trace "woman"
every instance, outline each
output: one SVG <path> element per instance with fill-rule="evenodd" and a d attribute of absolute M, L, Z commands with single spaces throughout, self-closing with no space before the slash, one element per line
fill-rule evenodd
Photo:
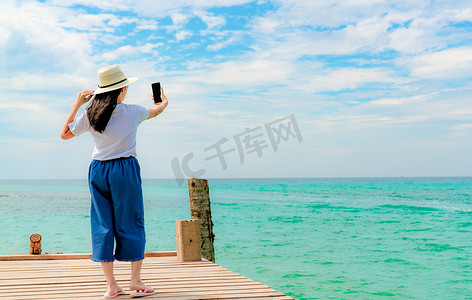
<path fill-rule="evenodd" d="M 144 257 L 145 236 L 144 227 L 143 201 L 140 171 L 140 167 L 136 158 L 136 135 L 137 127 L 145 120 L 153 118 L 160 114 L 166 107 L 168 102 L 161 87 L 161 94 L 162 102 L 149 109 L 139 105 L 127 104 L 122 103 L 126 96 L 129 84 L 135 82 L 138 78 L 127 78 L 118 65 L 101 68 L 98 72 L 99 87 L 96 91 L 88 90 L 80 92 L 62 128 L 61 138 L 67 140 L 88 131 L 92 135 L 95 145 L 92 162 L 89 169 L 89 187 L 91 194 L 91 222 L 92 244 L 92 261 L 101 262 L 108 288 L 104 298 L 115 298 L 125 292 L 117 283 L 113 273 L 113 260 L 131 261 L 131 279 L 129 287 L 133 292 L 130 296 L 141 297 L 157 293 L 141 281 L 141 268 Z M 88 107 L 82 114 L 75 118 L 79 108 L 90 100 L 95 95 Z M 115 253 L 113 251 L 115 240 L 116 244 Z"/>

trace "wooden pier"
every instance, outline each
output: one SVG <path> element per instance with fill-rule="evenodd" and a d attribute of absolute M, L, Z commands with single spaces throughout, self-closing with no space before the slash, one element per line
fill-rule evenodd
<path fill-rule="evenodd" d="M 100 264 L 90 261 L 90 254 L 44 254 L 40 255 L 14 255 L 0 256 L 0 299 L 102 299 L 106 289 L 106 283 Z M 235 299 L 279 300 L 292 298 L 261 283 L 254 281 L 205 259 L 189 262 L 181 262 L 177 259 L 176 252 L 151 252 L 146 254 L 142 270 L 142 280 L 157 291 L 156 295 L 145 297 L 145 299 Z M 118 282 L 128 294 L 117 297 L 118 300 L 132 299 L 129 294 L 130 263 L 120 262 L 115 262 L 115 275 Z"/>
<path fill-rule="evenodd" d="M 158 293 L 144 299 L 173 299 L 180 300 L 203 299 L 225 299 L 284 300 L 292 298 L 261 283 L 252 280 L 216 264 L 213 246 L 214 235 L 212 228 L 209 193 L 207 179 L 189 179 L 189 191 L 192 220 L 176 220 L 176 239 L 177 251 L 146 252 L 142 268 L 141 277 L 145 284 L 155 289 Z M 0 256 L 0 299 L 103 299 L 107 288 L 105 279 L 100 263 L 91 262 L 91 254 L 41 253 L 41 235 L 33 234 L 30 238 L 30 254 L 10 255 Z M 114 268 L 115 279 L 127 294 L 118 296 L 117 299 L 131 299 L 129 287 L 130 273 L 130 263 L 115 261 Z"/>

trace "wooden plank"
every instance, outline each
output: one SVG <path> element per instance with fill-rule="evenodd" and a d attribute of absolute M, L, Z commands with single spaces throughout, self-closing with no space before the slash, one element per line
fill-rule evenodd
<path fill-rule="evenodd" d="M 99 263 L 71 265 L 60 264 L 56 265 L 48 264 L 39 265 L 35 264 L 31 264 L 11 266 L 5 266 L 2 262 L 0 265 L 0 276 L 5 273 L 17 271 L 34 272 L 56 268 L 60 267 L 61 269 L 68 270 L 77 270 L 93 268 L 101 268 Z M 191 267 L 189 268 L 197 267 L 201 268 L 210 267 L 215 267 L 215 265 L 201 263 L 197 264 L 186 264 L 174 263 L 170 262 L 168 263 L 156 264 L 150 263 L 145 259 L 142 269 L 144 270 L 182 268 Z M 130 270 L 130 264 L 116 264 L 115 262 L 114 267 L 115 270 Z"/>
<path fill-rule="evenodd" d="M 158 294 L 145 298 L 147 299 L 173 299 L 177 296 L 184 296 L 188 299 L 233 299 L 256 298 L 269 298 L 281 296 L 285 295 L 277 291 L 263 292 L 253 292 L 241 290 L 239 291 L 223 291 L 219 292 L 205 291 L 201 292 L 193 291 L 185 291 L 173 293 L 164 293 L 158 292 Z M 44 295 L 37 295 L 29 291 L 26 295 L 25 292 L 20 292 L 16 295 L 10 295 L 11 299 L 16 299 L 20 300 L 25 299 L 87 299 L 98 298 L 103 299 L 104 292 L 92 291 L 72 290 L 68 293 L 61 294 L 55 293 Z M 122 295 L 117 299 L 131 299 L 130 295 Z"/>
<path fill-rule="evenodd" d="M 265 287 L 255 284 L 252 285 L 244 284 L 242 285 L 210 286 L 203 286 L 201 285 L 173 287 L 163 286 L 157 287 L 153 285 L 153 288 L 157 290 L 160 294 L 169 293 L 181 292 L 190 293 L 200 293 L 221 292 L 224 288 L 224 292 L 231 293 L 244 291 L 247 293 L 278 293 L 278 292 L 268 287 Z M 48 295 L 53 292 L 56 294 L 63 294 L 70 293 L 70 291 L 75 289 L 68 288 L 58 289 L 41 289 L 37 289 L 31 290 L 30 294 L 39 295 Z M 78 289 L 77 293 L 87 292 L 91 290 L 105 291 L 107 286 L 102 286 L 99 289 L 97 285 L 93 287 Z M 4 292 L 1 296 L 14 296 L 21 295 L 25 290 L 10 290 Z M 127 288 L 124 290 L 128 290 Z"/>
<path fill-rule="evenodd" d="M 1 262 L 0 266 L 2 266 L 0 270 L 3 270 L 4 268 L 15 269 L 26 269 L 46 267 L 55 267 L 60 266 L 68 268 L 81 267 L 89 267 L 100 266 L 100 263 L 89 261 L 91 260 L 61 260 L 63 261 L 55 260 L 50 261 L 46 260 L 40 260 L 42 261 L 37 261 L 33 264 L 29 261 L 5 261 Z M 214 266 L 211 262 L 178 262 L 174 259 L 160 262 L 156 262 L 155 260 L 151 260 L 151 258 L 146 258 L 143 262 L 143 268 L 151 268 L 170 266 Z M 129 267 L 131 263 L 121 262 L 114 262 L 115 267 Z"/>
<path fill-rule="evenodd" d="M 191 262 L 182 263 L 177 261 L 176 257 L 162 256 L 146 258 L 143 265 L 142 276 L 144 282 L 157 290 L 158 294 L 146 298 L 150 299 L 278 299 L 282 300 L 293 299 L 261 283 L 252 280 L 209 261 Z M 106 290 L 106 283 L 100 265 L 87 259 L 70 259 L 66 260 L 34 260 L 12 261 L 0 261 L 0 298 L 13 299 L 103 299 L 103 295 Z M 129 283 L 130 271 L 130 263 L 118 262 L 115 265 L 115 275 L 119 284 L 126 290 Z M 119 296 L 119 299 L 131 299 L 129 295 Z"/>
<path fill-rule="evenodd" d="M 274 300 L 293 300 L 295 299 L 289 296 L 283 295 L 285 296 L 272 296 L 268 297 L 266 296 L 254 298 L 251 297 L 253 296 L 250 296 L 242 298 L 242 299 L 247 300 L 260 300 L 261 298 L 265 299 Z"/>
<path fill-rule="evenodd" d="M 275 294 L 252 294 L 248 295 L 244 293 L 236 294 L 201 294 L 185 293 L 163 294 L 158 294 L 151 296 L 145 298 L 148 299 L 173 299 L 171 300 L 180 299 L 184 300 L 199 299 L 259 299 L 267 299 L 271 300 L 274 299 L 278 299 L 279 296 Z M 46 295 L 40 295 L 32 297 L 27 295 L 28 294 L 16 296 L 12 299 L 20 300 L 43 299 L 103 299 L 103 293 L 87 293 L 75 294 L 73 290 L 71 293 L 63 295 L 54 294 Z M 118 300 L 129 299 L 134 299 L 129 294 L 119 296 Z M 287 299 L 294 299 L 292 298 L 284 298 Z"/>
<path fill-rule="evenodd" d="M 0 255 L 0 261 L 8 261 L 29 260 L 53 260 L 76 259 L 90 259 L 92 254 L 86 253 L 45 253 L 38 255 L 26 254 L 4 255 Z M 145 252 L 145 257 L 150 257 L 171 256 L 177 256 L 176 251 L 161 251 L 159 252 Z"/>
<path fill-rule="evenodd" d="M 143 279 L 150 280 L 157 282 L 177 282 L 181 280 L 189 282 L 193 280 L 201 281 L 225 280 L 237 281 L 242 280 L 250 282 L 256 282 L 239 274 L 208 273 L 202 273 L 192 272 L 190 273 L 183 273 L 177 276 L 169 276 L 169 274 L 148 274 L 142 277 Z M 34 280 L 40 280 L 35 284 L 47 284 L 51 285 L 64 284 L 76 282 L 93 282 L 91 283 L 104 281 L 103 274 L 90 276 L 84 275 L 72 275 L 60 278 L 56 278 L 48 275 L 48 278 L 38 274 L 38 277 L 25 279 L 11 280 L 2 280 L 2 286 L 8 286 L 12 284 L 19 285 L 32 285 Z M 118 281 L 129 281 L 131 275 L 125 275 L 115 276 Z"/>
<path fill-rule="evenodd" d="M 161 289 L 165 288 L 172 289 L 170 288 L 181 289 L 199 287 L 218 287 L 222 289 L 230 288 L 234 286 L 238 287 L 247 287 L 256 286 L 260 283 L 240 280 L 236 281 L 216 279 L 210 279 L 206 281 L 196 279 L 191 281 L 183 280 L 178 281 L 180 282 L 164 281 L 159 282 L 152 280 L 145 280 L 146 284 L 157 289 Z M 22 286 L 12 285 L 0 289 L 2 293 L 0 296 L 11 291 L 23 290 L 43 290 L 52 291 L 81 289 L 83 288 L 92 289 L 97 288 L 101 290 L 106 290 L 106 283 L 102 280 L 101 282 L 89 283 L 84 283 L 80 282 L 74 283 L 68 283 L 49 285 L 50 284 Z M 129 280 L 124 281 L 118 281 L 118 284 L 124 288 L 128 288 Z"/>
<path fill-rule="evenodd" d="M 97 268 L 93 269 L 89 268 L 85 268 L 81 269 L 69 270 L 59 269 L 61 270 L 54 269 L 28 270 L 5 272 L 0 273 L 0 280 L 13 280 L 33 278 L 37 277 L 37 272 L 45 272 L 52 271 L 50 275 L 43 276 L 43 278 L 52 277 L 50 278 L 61 277 L 66 277 L 82 275 L 103 275 L 103 271 Z M 160 268 L 158 273 L 165 274 L 183 273 L 199 271 L 207 273 L 212 273 L 216 272 L 221 273 L 227 272 L 225 273 L 232 272 L 230 271 L 221 269 L 221 267 L 217 266 L 208 266 L 203 269 L 198 266 L 198 271 L 195 268 L 197 267 L 174 268 L 169 267 L 166 269 Z M 115 276 L 126 275 L 130 275 L 130 270 L 122 269 L 114 269 Z M 144 276 L 148 274 L 155 274 L 157 269 L 143 269 L 141 273 Z"/>
<path fill-rule="evenodd" d="M 39 260 L 32 264 L 31 261 L 25 261 L 21 263 L 23 261 L 4 261 L 0 262 L 0 274 L 5 271 L 16 270 L 33 270 L 45 268 L 51 268 L 60 267 L 66 269 L 98 267 L 100 268 L 100 263 L 94 262 L 87 260 L 69 260 L 66 262 L 59 260 Z M 150 258 L 146 258 L 143 263 L 143 269 L 150 269 L 172 267 L 172 268 L 190 266 L 192 267 L 197 266 L 213 266 L 211 262 L 182 263 L 174 261 L 156 262 L 150 260 Z M 130 269 L 130 263 L 120 262 L 115 262 L 113 266 L 117 269 Z"/>
<path fill-rule="evenodd" d="M 43 279 L 39 277 L 37 278 L 31 279 L 27 281 L 21 282 L 10 281 L 8 282 L 4 281 L 0 281 L 0 286 L 26 286 L 34 284 L 51 284 L 52 280 L 49 278 Z M 103 281 L 103 276 L 99 276 L 91 278 L 83 277 L 68 278 L 66 279 L 58 278 L 53 281 L 55 283 L 71 283 L 90 282 L 94 283 Z M 181 278 L 185 278 L 190 279 L 194 277 L 211 279 L 216 277 L 221 278 L 240 278 L 241 275 L 225 276 L 224 275 L 212 274 L 208 275 L 205 274 L 201 275 L 194 275 L 178 276 Z M 143 281 L 149 280 L 145 277 L 142 277 Z M 169 279 L 169 277 L 165 277 L 163 278 Z M 119 280 L 119 278 L 116 279 Z"/>
<path fill-rule="evenodd" d="M 256 283 L 240 283 L 230 282 L 223 284 L 198 284 L 188 285 L 182 284 L 178 285 L 160 284 L 162 285 L 147 281 L 147 284 L 160 292 L 160 293 L 181 292 L 191 291 L 196 289 L 200 289 L 217 291 L 233 289 L 242 290 L 254 290 L 258 288 Z M 43 294 L 48 294 L 52 293 L 61 294 L 76 290 L 93 291 L 101 292 L 106 291 L 106 283 L 100 283 L 93 285 L 66 285 L 58 287 L 40 286 L 28 287 L 28 289 L 7 289 L 2 291 L 0 298 L 8 296 L 15 293 L 19 293 L 19 291 L 34 291 L 34 295 Z M 121 285 L 125 290 L 129 290 L 126 284 Z M 269 288 L 265 289 L 269 291 Z"/>
<path fill-rule="evenodd" d="M 62 272 L 74 273 L 78 273 L 86 271 L 101 271 L 100 264 L 95 266 L 81 267 L 70 268 L 58 266 L 56 267 L 48 267 L 44 266 L 40 268 L 34 268 L 32 267 L 29 269 L 3 270 L 0 274 L 1 277 L 6 277 L 10 274 L 18 274 L 20 273 L 24 275 L 30 274 L 34 274 L 40 272 L 44 272 L 60 270 Z M 165 266 L 159 266 L 155 267 L 151 266 L 147 266 L 143 267 L 142 271 L 144 274 L 149 273 L 153 273 L 158 269 L 161 273 L 170 272 L 185 272 L 189 270 L 195 270 L 208 271 L 208 272 L 217 270 L 223 272 L 232 273 L 236 273 L 217 265 L 205 265 L 177 266 L 167 265 Z M 121 268 L 117 265 L 114 269 L 117 274 L 122 273 L 126 274 L 130 272 L 130 267 Z"/>
<path fill-rule="evenodd" d="M 172 281 L 158 282 L 150 280 L 146 280 L 147 284 L 157 289 L 185 289 L 206 287 L 211 288 L 217 288 L 245 287 L 252 287 L 250 286 L 260 287 L 259 282 L 237 280 L 239 281 L 219 281 L 214 279 L 210 281 L 184 281 L 174 282 Z M 28 289 L 33 290 L 36 292 L 69 290 L 79 288 L 98 288 L 102 290 L 106 289 L 106 284 L 103 280 L 103 282 L 93 284 L 89 283 L 62 284 L 52 285 L 34 285 L 28 286 Z M 16 292 L 16 290 L 12 290 L 11 286 L 0 289 L 3 295 L 10 293 Z M 120 285 L 126 288 L 129 282 L 119 282 Z"/>
<path fill-rule="evenodd" d="M 102 269 L 92 269 L 70 270 L 70 271 L 58 269 L 43 269 L 36 272 L 27 271 L 5 272 L 0 275 L 0 280 L 11 280 L 33 278 L 37 277 L 37 273 L 44 273 L 43 278 L 49 277 L 53 277 L 53 278 L 62 276 L 64 277 L 85 275 L 89 276 L 98 275 L 103 275 Z M 157 274 L 156 275 L 166 274 L 169 276 L 178 276 L 181 274 L 186 274 L 190 272 L 198 273 L 211 274 L 218 273 L 216 274 L 237 275 L 241 276 L 241 275 L 228 270 L 215 267 L 206 267 L 204 268 L 195 267 L 191 268 L 170 268 L 164 269 L 144 270 L 140 273 L 144 276 Z M 130 270 L 115 270 L 114 274 L 118 276 L 125 276 L 130 274 Z"/>
<path fill-rule="evenodd" d="M 39 266 L 62 266 L 66 267 L 83 266 L 95 266 L 100 264 L 92 261 L 88 259 L 77 259 L 73 260 L 34 260 L 34 265 L 29 261 L 25 260 L 21 261 L 1 261 L 0 266 L 0 270 L 7 267 L 16 268 L 25 268 Z M 212 263 L 207 261 L 195 262 L 178 262 L 175 257 L 158 257 L 157 261 L 154 256 L 149 258 L 145 258 L 144 261 L 143 267 L 149 265 L 157 266 L 164 265 L 182 265 L 205 264 L 210 264 Z M 115 261 L 115 266 L 128 266 L 131 264 L 128 262 L 123 262 Z"/>

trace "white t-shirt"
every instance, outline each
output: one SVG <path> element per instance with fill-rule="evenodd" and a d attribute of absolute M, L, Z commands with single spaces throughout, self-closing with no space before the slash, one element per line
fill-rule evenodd
<path fill-rule="evenodd" d="M 142 122 L 148 118 L 149 114 L 148 109 L 140 105 L 120 103 L 116 105 L 111 117 L 104 131 L 100 133 L 91 127 L 86 111 L 77 117 L 69 126 L 71 132 L 76 136 L 78 136 L 87 131 L 91 133 L 94 140 L 95 146 L 92 157 L 95 160 L 103 161 L 122 157 L 137 156 L 136 151 L 136 136 L 137 128 Z"/>

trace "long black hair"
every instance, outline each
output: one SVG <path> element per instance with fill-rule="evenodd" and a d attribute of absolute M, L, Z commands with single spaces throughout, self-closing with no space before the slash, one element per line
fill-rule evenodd
<path fill-rule="evenodd" d="M 117 99 L 122 89 L 118 89 L 107 92 L 98 94 L 96 94 L 90 105 L 87 109 L 87 116 L 89 120 L 90 124 L 95 131 L 102 133 L 105 129 L 117 104 Z"/>

